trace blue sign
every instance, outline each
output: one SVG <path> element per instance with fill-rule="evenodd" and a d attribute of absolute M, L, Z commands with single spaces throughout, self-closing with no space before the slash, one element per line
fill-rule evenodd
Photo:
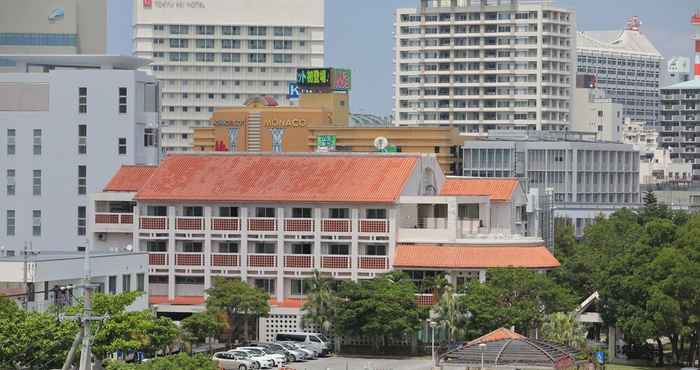
<path fill-rule="evenodd" d="M 601 352 L 595 352 L 595 356 L 598 363 L 603 364 L 605 363 L 605 352 L 599 351 Z"/>
<path fill-rule="evenodd" d="M 63 8 L 56 8 L 52 10 L 48 17 L 49 22 L 50 21 L 54 21 L 59 20 L 64 18 L 65 13 Z"/>
<path fill-rule="evenodd" d="M 289 83 L 288 88 L 288 99 L 299 99 L 301 94 L 299 86 L 295 83 Z"/>

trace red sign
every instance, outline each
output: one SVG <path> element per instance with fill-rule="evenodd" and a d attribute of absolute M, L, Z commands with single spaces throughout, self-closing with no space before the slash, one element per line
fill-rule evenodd
<path fill-rule="evenodd" d="M 143 0 L 143 3 L 144 7 L 150 7 L 148 8 L 152 7 L 152 0 Z"/>

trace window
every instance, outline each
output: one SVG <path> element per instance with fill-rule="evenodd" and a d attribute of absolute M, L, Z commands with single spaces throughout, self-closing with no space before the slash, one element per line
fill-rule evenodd
<path fill-rule="evenodd" d="M 151 128 L 145 128 L 144 131 L 144 147 L 153 147 L 157 146 L 157 137 L 155 129 Z"/>
<path fill-rule="evenodd" d="M 257 254 L 275 254 L 276 244 L 277 243 L 269 243 L 259 242 L 255 244 L 254 249 L 254 253 Z"/>
<path fill-rule="evenodd" d="M 350 218 L 350 210 L 346 208 L 330 208 L 329 211 L 329 218 L 334 219 L 346 219 Z"/>
<path fill-rule="evenodd" d="M 127 153 L 127 139 L 125 138 L 119 138 L 118 141 L 118 154 L 121 155 L 126 155 Z"/>
<path fill-rule="evenodd" d="M 292 55 L 290 54 L 274 54 L 273 57 L 273 62 L 276 63 L 292 63 Z"/>
<path fill-rule="evenodd" d="M 189 32 L 189 26 L 183 25 L 170 25 L 169 28 L 171 34 L 188 34 Z"/>
<path fill-rule="evenodd" d="M 41 210 L 33 210 L 32 213 L 32 232 L 33 236 L 41 236 L 41 226 L 42 228 L 41 221 Z"/>
<path fill-rule="evenodd" d="M 269 294 L 275 294 L 275 282 L 277 282 L 273 279 L 256 279 L 255 282 L 255 287 L 264 291 Z"/>
<path fill-rule="evenodd" d="M 210 49 L 214 48 L 214 40 L 208 39 L 200 39 L 196 40 L 196 48 L 205 49 Z"/>
<path fill-rule="evenodd" d="M 267 28 L 265 27 L 260 27 L 252 26 L 248 28 L 248 34 L 251 36 L 265 36 L 267 32 Z"/>
<path fill-rule="evenodd" d="M 261 208 L 256 208 L 256 216 L 254 217 L 263 218 L 274 218 L 275 216 L 275 208 L 263 208 L 259 207 Z"/>
<path fill-rule="evenodd" d="M 273 32 L 274 36 L 283 37 L 287 37 L 292 36 L 292 27 L 274 27 Z"/>
<path fill-rule="evenodd" d="M 237 207 L 220 207 L 219 210 L 219 217 L 239 217 L 239 208 Z"/>
<path fill-rule="evenodd" d="M 195 53 L 196 59 L 196 61 L 201 62 L 214 62 L 215 58 L 215 54 L 213 53 Z"/>
<path fill-rule="evenodd" d="M 86 207 L 84 206 L 79 206 L 77 211 L 77 235 L 80 236 L 85 236 L 86 234 Z"/>
<path fill-rule="evenodd" d="M 266 61 L 266 54 L 257 54 L 251 53 L 248 58 L 250 63 L 265 63 Z"/>
<path fill-rule="evenodd" d="M 7 155 L 15 155 L 16 151 L 16 129 L 7 129 Z"/>
<path fill-rule="evenodd" d="M 109 276 L 108 281 L 108 292 L 111 294 L 116 294 L 116 288 L 117 280 L 117 276 Z"/>
<path fill-rule="evenodd" d="M 145 275 L 142 273 L 138 273 L 137 276 L 137 291 L 142 292 L 146 291 L 145 290 Z"/>
<path fill-rule="evenodd" d="M 366 212 L 366 218 L 369 219 L 386 219 L 386 209 L 367 209 Z"/>
<path fill-rule="evenodd" d="M 202 253 L 203 251 L 203 242 L 199 241 L 184 241 L 182 244 L 182 252 L 189 253 Z"/>
<path fill-rule="evenodd" d="M 118 105 L 119 113 L 122 114 L 126 114 L 127 112 L 127 88 L 125 87 L 120 87 L 118 90 L 119 96 Z"/>
<path fill-rule="evenodd" d="M 7 210 L 6 213 L 6 235 L 9 236 L 15 236 L 16 211 L 14 210 Z"/>
<path fill-rule="evenodd" d="M 122 292 L 127 292 L 131 291 L 131 276 L 130 274 L 126 274 L 122 276 Z"/>
<path fill-rule="evenodd" d="M 241 44 L 240 41 L 241 40 L 222 40 L 222 48 L 225 49 L 240 49 Z"/>
<path fill-rule="evenodd" d="M 240 27 L 236 26 L 223 26 L 222 29 L 222 34 L 225 35 L 229 36 L 232 35 L 239 35 L 240 33 Z"/>
<path fill-rule="evenodd" d="M 14 196 L 16 192 L 16 170 L 14 169 L 7 169 L 6 172 L 6 180 L 7 184 L 6 191 L 7 196 Z"/>
<path fill-rule="evenodd" d="M 186 206 L 184 207 L 183 208 L 183 216 L 188 217 L 203 217 L 203 207 L 199 206 Z"/>
<path fill-rule="evenodd" d="M 312 244 L 310 243 L 299 243 L 295 244 L 292 244 L 292 254 L 299 255 L 311 255 L 312 253 Z"/>
<path fill-rule="evenodd" d="M 215 27 L 213 26 L 207 26 L 201 25 L 196 27 L 196 33 L 200 35 L 214 35 L 215 31 Z"/>
<path fill-rule="evenodd" d="M 36 155 L 41 155 L 42 153 L 42 130 L 40 129 L 34 129 L 33 132 L 33 154 Z"/>
<path fill-rule="evenodd" d="M 283 50 L 287 50 L 292 49 L 292 41 L 286 40 L 275 40 L 273 43 L 273 48 L 276 49 Z"/>
<path fill-rule="evenodd" d="M 78 105 L 80 114 L 86 114 L 87 112 L 87 88 L 85 87 L 79 87 L 79 103 Z"/>
<path fill-rule="evenodd" d="M 78 154 L 87 154 L 87 125 L 83 124 L 79 125 L 78 126 Z"/>
<path fill-rule="evenodd" d="M 292 211 L 292 218 L 312 218 L 312 209 L 310 208 L 293 208 Z"/>
<path fill-rule="evenodd" d="M 33 183 L 33 195 L 36 196 L 41 196 L 42 188 L 42 171 L 40 170 L 33 170 L 32 185 Z"/>
<path fill-rule="evenodd" d="M 304 295 L 304 288 L 305 284 L 304 280 L 299 280 L 295 279 L 290 281 L 291 287 L 291 295 L 300 296 Z"/>
<path fill-rule="evenodd" d="M 266 49 L 267 47 L 267 45 L 265 40 L 249 40 L 248 42 L 249 46 L 249 49 Z"/>
<path fill-rule="evenodd" d="M 85 165 L 79 165 L 78 168 L 78 194 L 81 195 L 86 195 L 87 193 L 87 185 L 86 181 L 87 173 L 87 169 Z"/>
<path fill-rule="evenodd" d="M 219 253 L 227 253 L 234 254 L 239 253 L 239 246 L 238 242 L 220 242 L 219 245 Z"/>
<path fill-rule="evenodd" d="M 386 254 L 386 245 L 367 245 L 366 248 L 366 255 L 371 256 L 385 256 Z"/>
<path fill-rule="evenodd" d="M 479 213 L 479 204 L 459 204 L 458 207 L 458 215 L 460 219 L 465 220 L 477 220 L 480 218 Z"/>
<path fill-rule="evenodd" d="M 329 244 L 328 247 L 328 254 L 331 255 L 349 255 L 349 245 L 345 244 Z"/>

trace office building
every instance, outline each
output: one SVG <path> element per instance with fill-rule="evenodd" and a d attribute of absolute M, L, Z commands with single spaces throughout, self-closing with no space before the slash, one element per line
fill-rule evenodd
<path fill-rule="evenodd" d="M 394 117 L 396 125 L 452 125 L 460 128 L 461 132 L 482 136 L 492 129 L 564 130 L 570 125 L 575 67 L 575 12 L 554 6 L 550 0 L 519 2 L 515 0 L 423 0 L 418 8 L 397 9 L 395 17 L 395 48 Z"/>
<path fill-rule="evenodd" d="M 496 267 L 521 267 L 541 271 L 557 268 L 559 264 L 537 236 L 537 222 L 530 222 L 525 192 L 516 179 L 469 179 L 445 177 L 433 155 L 417 154 L 308 153 L 302 154 L 194 153 L 183 155 L 170 154 L 158 167 L 126 167 L 118 171 L 102 193 L 95 194 L 90 219 L 95 249 L 108 249 L 128 242 L 149 254 L 149 299 L 155 310 L 164 314 L 194 312 L 204 310 L 205 291 L 216 276 L 241 279 L 269 292 L 272 312 L 260 322 L 260 340 L 272 340 L 276 332 L 302 330 L 300 308 L 304 298 L 304 280 L 312 276 L 314 269 L 336 280 L 368 280 L 393 270 L 405 270 L 422 290 L 416 299 L 421 305 L 435 302 L 425 280 L 438 275 L 446 275 L 450 284 L 463 286 L 470 279 L 486 280 L 486 269 Z"/>
<path fill-rule="evenodd" d="M 78 303 L 84 291 L 81 287 L 84 275 L 84 254 L 75 252 L 67 253 L 47 252 L 29 253 L 26 259 L 23 254 L 23 249 L 18 250 L 0 250 L 0 295 L 4 295 L 30 310 L 44 312 L 52 307 L 73 306 Z M 116 252 L 93 253 L 90 257 L 91 278 L 90 282 L 95 285 L 96 291 L 109 294 L 115 294 L 137 290 L 146 294 L 137 297 L 127 310 L 140 311 L 148 308 L 148 254 L 143 252 L 131 252 L 123 250 Z"/>
<path fill-rule="evenodd" d="M 35 251 L 72 251 L 86 246 L 88 194 L 101 190 L 117 169 L 122 165 L 145 164 L 156 164 L 160 155 L 157 148 L 158 100 L 158 81 L 137 69 L 148 64 L 148 60 L 121 56 L 25 56 L 5 56 L 15 64 L 16 72 L 0 74 L 0 219 L 0 245 L 10 249 L 21 249 L 25 243 L 31 243 Z"/>
<path fill-rule="evenodd" d="M 639 168 L 640 164 L 639 152 L 631 145 L 626 144 L 598 142 L 592 137 L 577 133 L 555 132 L 539 132 L 521 133 L 505 131 L 491 133 L 488 140 L 465 141 L 463 149 L 464 176 L 493 177 L 517 177 L 523 182 L 527 190 L 536 189 L 543 195 L 547 189 L 552 189 L 554 216 L 571 220 L 575 227 L 576 235 L 582 235 L 584 227 L 592 222 L 599 215 L 606 215 L 624 207 L 633 208 L 640 204 Z"/>
<path fill-rule="evenodd" d="M 683 82 L 688 81 L 692 78 L 691 74 L 690 59 L 685 57 L 673 57 L 668 61 L 667 68 L 667 72 L 668 78 L 666 81 L 666 85 L 670 85 L 677 84 Z"/>
<path fill-rule="evenodd" d="M 680 159 L 687 163 L 692 164 L 693 170 L 693 180 L 700 181 L 700 78 L 662 88 L 661 93 L 662 111 L 660 123 L 660 146 L 671 151 L 671 159 Z"/>
<path fill-rule="evenodd" d="M 0 4 L 0 54 L 105 54 L 107 41 L 107 0 L 3 0 Z M 8 59 L 0 57 L 0 71 L 8 71 L 12 64 Z"/>
<path fill-rule="evenodd" d="M 634 17 L 628 23 L 624 30 L 608 31 L 585 31 L 577 33 L 576 45 L 578 61 L 577 65 L 578 73 L 596 75 L 596 87 L 603 89 L 614 102 L 622 104 L 624 108 L 623 115 L 637 121 L 642 121 L 653 124 L 657 121 L 659 110 L 659 96 L 661 65 L 663 61 L 663 57 L 645 35 L 640 32 L 639 19 Z"/>
<path fill-rule="evenodd" d="M 571 130 L 591 133 L 595 134 L 596 140 L 610 142 L 622 142 L 623 134 L 624 119 L 622 115 L 623 111 L 623 106 L 615 102 L 609 98 L 604 90 L 595 88 L 587 88 L 577 87 L 574 92 L 574 113 L 572 121 Z"/>
<path fill-rule="evenodd" d="M 174 2 L 160 1 L 133 0 L 134 7 L 133 38 L 135 56 L 153 59 L 153 65 L 149 66 L 162 86 L 162 146 L 164 151 L 189 151 L 192 147 L 192 129 L 209 125 L 209 117 L 219 107 L 239 106 L 254 96 L 271 95 L 282 105 L 287 105 L 288 83 L 296 81 L 297 67 L 320 67 L 324 65 L 324 0 L 277 0 L 271 1 L 243 0 L 214 0 L 181 2 L 182 6 L 171 6 Z"/>

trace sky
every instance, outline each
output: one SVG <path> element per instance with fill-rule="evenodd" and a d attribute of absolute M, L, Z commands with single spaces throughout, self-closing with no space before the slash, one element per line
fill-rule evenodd
<path fill-rule="evenodd" d="M 357 113 L 390 114 L 393 106 L 393 46 L 393 27 L 395 9 L 403 7 L 415 7 L 419 0 L 326 0 L 326 66 L 353 69 L 353 89 L 351 93 L 351 110 Z M 639 16 L 642 22 L 641 30 L 652 42 L 665 58 L 684 56 L 694 59 L 691 38 L 694 32 L 689 20 L 693 13 L 700 8 L 700 0 L 555 0 L 556 5 L 575 10 L 578 30 L 589 31 L 622 29 L 627 19 L 632 16 Z M 109 0 L 108 31 L 108 52 L 114 54 L 131 54 L 131 40 L 132 0 Z"/>

